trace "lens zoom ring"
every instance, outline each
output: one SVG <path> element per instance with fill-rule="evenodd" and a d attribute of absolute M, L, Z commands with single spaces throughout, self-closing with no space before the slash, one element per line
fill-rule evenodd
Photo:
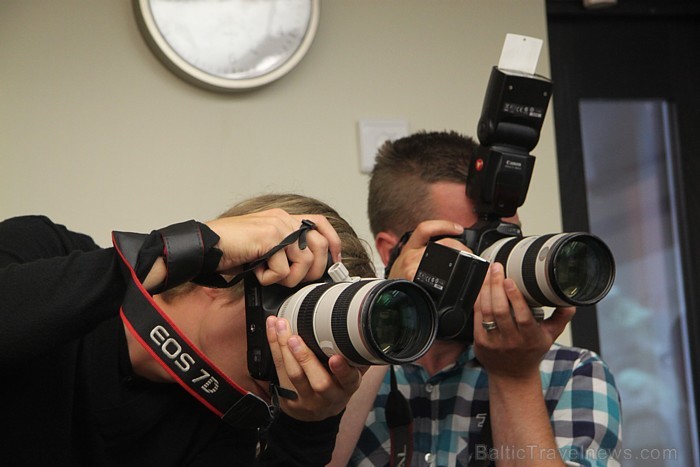
<path fill-rule="evenodd" d="M 523 256 L 521 267 L 521 272 L 523 283 L 527 292 L 535 301 L 541 305 L 548 306 L 552 305 L 551 301 L 544 295 L 537 280 L 536 269 L 538 258 L 541 248 L 554 234 L 550 234 L 541 236 L 532 242 Z M 549 287 L 548 283 L 542 285 Z"/>
<path fill-rule="evenodd" d="M 493 262 L 502 264 L 504 266 L 504 270 L 507 264 L 510 253 L 522 238 L 513 237 L 512 239 L 506 242 L 501 247 L 497 252 L 493 260 Z"/>
<path fill-rule="evenodd" d="M 358 281 L 349 286 L 341 292 L 336 301 L 333 308 L 331 320 L 331 327 L 332 333 L 335 343 L 348 360 L 363 365 L 370 365 L 371 363 L 359 354 L 356 350 L 349 335 L 348 329 L 347 316 L 350 304 L 355 295 L 362 287 L 366 285 L 366 281 Z M 364 323 L 358 323 L 360 327 Z"/>
<path fill-rule="evenodd" d="M 297 317 L 297 326 L 299 335 L 305 343 L 323 363 L 327 362 L 328 358 L 320 347 L 318 343 L 314 332 L 313 325 L 315 310 L 317 304 L 320 298 L 328 289 L 332 287 L 336 283 L 326 283 L 316 287 L 305 297 L 300 305 Z"/>

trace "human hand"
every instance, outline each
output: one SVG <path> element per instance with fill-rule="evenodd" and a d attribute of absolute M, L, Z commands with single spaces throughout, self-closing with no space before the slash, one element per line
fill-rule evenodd
<path fill-rule="evenodd" d="M 413 280 L 426 248 L 427 243 L 434 237 L 446 235 L 452 236 L 461 234 L 464 229 L 461 225 L 449 221 L 435 220 L 421 222 L 416 228 L 402 249 L 400 254 L 394 262 L 388 278 L 400 278 L 408 280 Z M 470 251 L 467 247 L 454 238 L 443 238 L 436 242 L 460 250 Z"/>
<path fill-rule="evenodd" d="M 503 267 L 500 263 L 492 263 L 474 306 L 474 349 L 477 358 L 486 370 L 489 376 L 501 376 L 509 378 L 530 378 L 539 373 L 539 364 L 543 356 L 573 317 L 575 311 L 574 307 L 557 308 L 550 317 L 540 322 L 536 321 L 530 307 L 512 279 L 505 279 Z M 495 322 L 497 327 L 490 331 L 485 330 L 481 322 Z"/>
<path fill-rule="evenodd" d="M 325 217 L 318 215 L 291 215 L 281 209 L 271 209 L 265 211 L 239 216 L 219 218 L 205 223 L 221 238 L 216 246 L 224 252 L 217 271 L 223 274 L 235 274 L 241 271 L 240 266 L 260 258 L 277 245 L 286 237 L 300 228 L 302 219 L 308 219 L 316 224 L 316 229 L 307 231 L 306 237 L 307 247 L 302 251 L 296 242 L 277 252 L 269 258 L 267 262 L 257 267 L 254 272 L 262 286 L 277 283 L 291 287 L 303 281 L 315 280 L 322 276 L 327 267 L 329 250 L 334 261 L 340 261 L 341 242 L 339 236 Z"/>
<path fill-rule="evenodd" d="M 269 316 L 266 321 L 267 335 L 280 386 L 295 391 L 299 397 L 295 400 L 280 397 L 280 406 L 287 415 L 302 421 L 319 421 L 338 414 L 344 409 L 353 393 L 359 388 L 365 368 L 352 367 L 342 356 L 335 355 L 330 358 L 329 363 L 331 375 L 298 335 L 291 335 L 289 323 L 286 319 Z"/>

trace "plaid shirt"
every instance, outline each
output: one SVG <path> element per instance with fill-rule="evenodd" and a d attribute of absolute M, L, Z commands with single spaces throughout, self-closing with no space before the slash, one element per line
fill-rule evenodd
<path fill-rule="evenodd" d="M 594 352 L 555 344 L 544 357 L 540 367 L 544 396 L 560 454 L 568 466 L 617 465 L 621 450 L 621 424 L 620 401 L 613 377 L 605 363 Z M 476 453 L 475 457 L 488 455 L 484 446 L 477 445 L 488 404 L 488 380 L 485 372 L 474 360 L 471 346 L 454 365 L 430 377 L 420 365 L 395 366 L 399 389 L 410 401 L 413 417 L 413 429 L 414 433 L 412 467 L 435 466 L 468 466 L 471 453 Z M 349 465 L 361 467 L 389 466 L 390 436 L 386 422 L 384 406 L 390 389 L 389 372 L 383 382 Z M 521 452 L 493 451 L 490 458 L 512 455 L 524 456 L 552 455 L 538 452 L 533 444 Z"/>

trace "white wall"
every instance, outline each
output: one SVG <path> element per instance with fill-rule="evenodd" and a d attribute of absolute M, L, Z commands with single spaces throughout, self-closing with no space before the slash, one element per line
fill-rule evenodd
<path fill-rule="evenodd" d="M 90 234 L 100 244 L 108 247 L 111 229 L 144 231 L 189 218 L 204 220 L 216 216 L 233 202 L 266 191 L 296 191 L 328 201 L 354 225 L 360 235 L 371 240 L 366 214 L 367 175 L 359 172 L 358 120 L 368 118 L 401 118 L 408 121 L 411 131 L 453 129 L 474 135 L 491 66 L 497 63 L 505 35 L 510 32 L 546 39 L 537 72 L 549 76 L 549 69 L 544 0 L 323 0 L 318 34 L 307 56 L 288 76 L 255 92 L 227 95 L 205 92 L 177 78 L 154 57 L 138 31 L 130 0 L 2 0 L 0 8 L 0 218 L 29 213 L 43 213 L 73 229 Z M 561 231 L 551 105 L 538 147 L 535 173 L 522 215 L 527 234 Z"/>

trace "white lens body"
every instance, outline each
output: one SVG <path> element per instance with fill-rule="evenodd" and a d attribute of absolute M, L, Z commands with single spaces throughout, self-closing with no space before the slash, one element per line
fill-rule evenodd
<path fill-rule="evenodd" d="M 352 346 L 366 360 L 375 364 L 387 364 L 370 351 L 370 344 L 363 338 L 362 331 L 365 327 L 362 321 L 363 304 L 370 291 L 379 282 L 385 282 L 381 279 L 367 281 L 354 295 L 347 309 L 346 325 Z M 334 313 L 328 312 L 314 312 L 313 317 L 313 331 L 320 349 L 329 357 L 337 354 L 347 357 L 338 346 L 333 336 L 331 321 Z M 314 289 L 323 284 L 312 284 L 303 288 L 283 302 L 277 316 L 285 318 L 290 322 L 292 333 L 299 334 L 298 321 L 299 313 L 302 302 Z M 341 293 L 355 282 L 340 282 L 333 285 L 321 295 L 316 304 L 316 310 L 332 310 Z"/>
<path fill-rule="evenodd" d="M 417 284 L 406 280 L 370 278 L 364 279 L 350 278 L 350 280 L 333 283 L 316 283 L 305 286 L 287 298 L 278 309 L 277 316 L 287 319 L 290 323 L 292 333 L 300 335 L 312 351 L 318 356 L 342 355 L 352 364 L 359 366 L 370 365 L 402 364 L 414 361 L 426 353 L 435 339 L 437 331 L 437 314 L 434 303 L 426 291 Z"/>
<path fill-rule="evenodd" d="M 565 301 L 555 293 L 557 287 L 551 266 L 554 259 L 550 256 L 554 245 L 564 238 L 571 235 L 567 233 L 554 235 L 540 246 L 534 263 L 524 265 L 535 274 L 537 288 L 550 303 L 541 303 L 533 297 L 524 279 L 525 275 L 523 271 L 524 257 L 533 243 L 541 237 L 535 236 L 522 238 L 516 237 L 508 237 L 499 240 L 482 252 L 480 256 L 490 262 L 494 261 L 498 253 L 503 247 L 511 242 L 518 242 L 511 251 L 504 266 L 505 276 L 512 279 L 527 301 L 529 305 L 536 307 L 543 306 L 557 307 L 562 306 L 571 306 L 571 304 Z"/>

